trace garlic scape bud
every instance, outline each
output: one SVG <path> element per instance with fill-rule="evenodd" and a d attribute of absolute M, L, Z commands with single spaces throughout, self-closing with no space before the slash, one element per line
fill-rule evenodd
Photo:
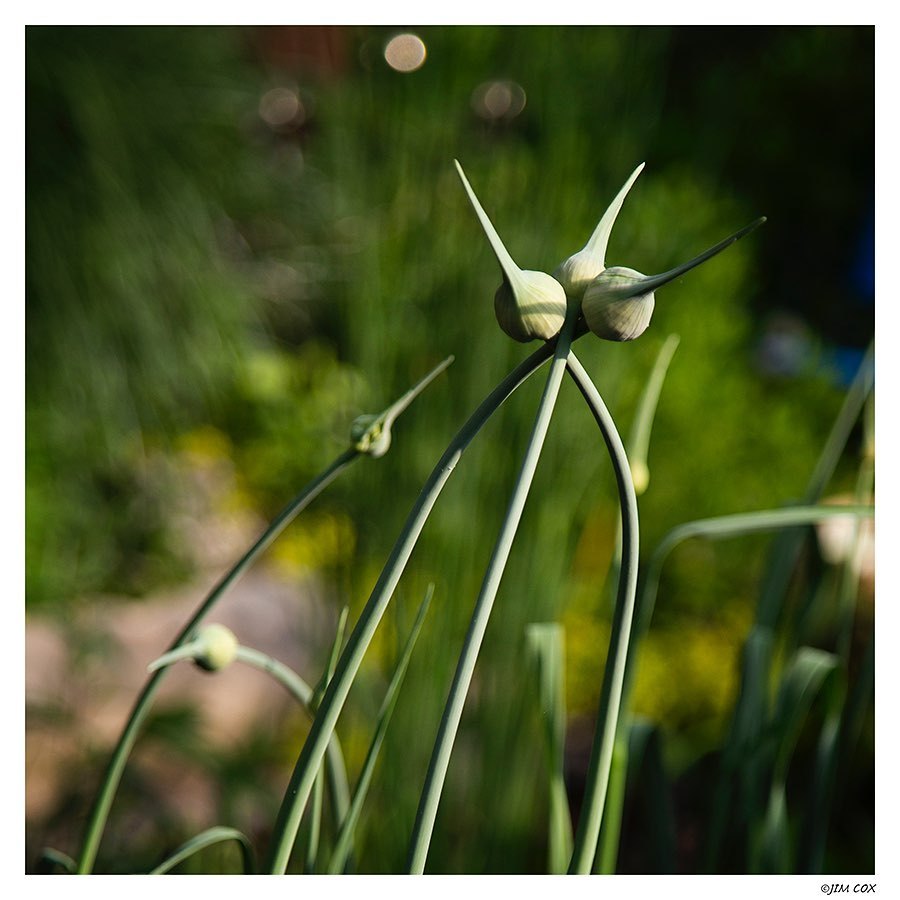
<path fill-rule="evenodd" d="M 690 261 L 659 275 L 647 276 L 627 267 L 613 267 L 605 269 L 592 280 L 585 291 L 582 303 L 582 310 L 586 324 L 593 333 L 604 339 L 615 341 L 633 340 L 642 334 L 648 327 L 655 303 L 654 291 L 719 253 L 766 221 L 766 217 L 762 217 L 702 253 Z"/>
<path fill-rule="evenodd" d="M 558 334 L 564 322 L 567 307 L 566 292 L 556 279 L 543 272 L 520 269 L 509 254 L 473 191 L 458 161 L 455 161 L 459 176 L 502 270 L 503 282 L 497 290 L 494 297 L 495 314 L 502 330 L 517 341 L 526 342 L 536 339 L 548 340 Z"/>
<path fill-rule="evenodd" d="M 193 640 L 169 651 L 148 666 L 148 671 L 152 672 L 183 659 L 193 660 L 196 665 L 205 671 L 212 672 L 220 670 L 228 666 L 236 657 L 239 645 L 236 637 L 231 630 L 220 624 L 210 624 L 199 629 Z"/>
<path fill-rule="evenodd" d="M 377 458 L 383 456 L 389 449 L 391 442 L 391 428 L 397 418 L 425 388 L 428 384 L 451 364 L 455 357 L 451 355 L 444 360 L 384 411 L 377 415 L 366 414 L 358 417 L 351 423 L 351 440 L 355 449 L 359 452 Z"/>
<path fill-rule="evenodd" d="M 552 276 L 560 282 L 569 298 L 580 302 L 589 283 L 604 270 L 606 253 L 611 231 L 626 197 L 634 183 L 644 168 L 645 162 L 637 166 L 606 211 L 585 246 L 558 266 Z"/>

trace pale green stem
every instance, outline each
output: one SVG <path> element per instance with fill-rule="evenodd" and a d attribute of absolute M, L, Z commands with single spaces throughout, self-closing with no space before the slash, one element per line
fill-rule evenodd
<path fill-rule="evenodd" d="M 379 753 L 398 699 L 401 686 L 406 674 L 411 656 L 434 592 L 434 585 L 430 584 L 423 600 L 386 692 L 378 715 L 377 724 L 358 779 L 350 809 L 342 824 L 327 870 L 327 874 L 338 874 L 343 871 L 350 849 L 355 829 L 362 811 Z"/>
<path fill-rule="evenodd" d="M 482 403 L 454 438 L 432 472 L 409 515 L 402 531 L 337 664 L 334 676 L 325 693 L 309 734 L 298 759 L 276 821 L 268 870 L 277 874 L 285 872 L 303 813 L 311 791 L 316 771 L 363 658 L 388 605 L 433 506 L 465 449 L 481 428 L 507 397 L 552 355 L 556 341 L 550 341 L 540 347 L 501 382 Z"/>
<path fill-rule="evenodd" d="M 542 720 L 546 750 L 549 796 L 548 841 L 548 874 L 564 874 L 572 855 L 573 841 L 571 815 L 565 783 L 564 768 L 566 730 L 565 651 L 564 629 L 559 622 L 530 624 L 526 630 L 527 639 L 538 667 L 538 706 Z"/>
<path fill-rule="evenodd" d="M 244 868 L 244 874 L 252 874 L 254 869 L 253 855 L 252 848 L 248 839 L 244 834 L 235 829 L 223 826 L 214 826 L 191 839 L 184 844 L 162 863 L 147 874 L 158 875 L 164 874 L 182 862 L 209 846 L 226 841 L 233 840 L 237 842 L 241 852 Z"/>
<path fill-rule="evenodd" d="M 607 794 L 607 807 L 602 821 L 596 870 L 597 874 L 615 874 L 618 859 L 623 807 L 627 783 L 629 759 L 629 752 L 627 730 L 629 730 L 624 715 L 620 721 L 613 751 Z"/>
<path fill-rule="evenodd" d="M 320 839 L 323 805 L 325 772 L 327 768 L 327 759 L 323 759 L 318 771 L 313 790 L 313 803 L 311 812 L 307 851 L 304 872 L 308 874 L 316 872 Z M 317 704 L 320 693 L 325 689 L 333 674 L 339 652 L 342 645 L 350 607 L 344 606 L 341 612 L 328 661 L 320 686 L 317 690 L 313 702 Z M 347 810 L 343 810 L 337 821 L 341 822 Z M 331 738 L 337 738 L 336 732 Z"/>
<path fill-rule="evenodd" d="M 313 718 L 314 691 L 311 686 L 292 669 L 269 655 L 250 647 L 241 645 L 237 648 L 236 659 L 261 670 L 273 677 L 294 697 L 298 700 L 306 712 Z M 348 782 L 344 758 L 337 734 L 333 734 L 327 748 L 329 789 L 338 822 L 343 822 L 349 810 L 350 800 Z"/>
<path fill-rule="evenodd" d="M 660 349 L 640 399 L 628 440 L 629 461 L 636 494 L 643 494 L 647 487 L 650 473 L 648 463 L 650 436 L 659 399 L 669 366 L 680 341 L 679 335 L 670 334 Z M 599 874 L 612 874 L 615 870 L 625 795 L 625 789 L 629 760 L 628 723 L 625 714 L 620 714 L 616 744 L 614 751 L 607 802 L 600 835 Z M 621 556 L 622 524 L 620 517 L 617 523 L 615 550 L 611 571 L 617 583 Z"/>
<path fill-rule="evenodd" d="M 92 870 L 112 803 L 130 753 L 135 743 L 141 726 L 148 715 L 151 703 L 166 672 L 164 668 L 157 671 L 149 678 L 137 699 L 124 729 L 114 750 L 89 820 L 78 867 L 78 874 L 89 874 Z M 283 510 L 267 528 L 256 542 L 210 592 L 168 649 L 173 650 L 180 647 L 191 639 L 195 630 L 214 605 L 229 588 L 271 544 L 275 539 L 300 512 L 359 455 L 352 447 L 336 458 L 331 465 L 306 486 Z"/>
<path fill-rule="evenodd" d="M 672 529 L 658 545 L 649 563 L 641 594 L 640 615 L 637 627 L 636 640 L 641 640 L 647 629 L 653 612 L 662 566 L 671 551 L 679 544 L 692 537 L 705 537 L 709 539 L 723 539 L 753 533 L 814 524 L 825 519 L 838 516 L 859 517 L 871 516 L 874 512 L 874 507 L 866 505 L 809 505 L 773 510 L 767 510 L 716 517 L 685 523 Z"/>
<path fill-rule="evenodd" d="M 637 502 L 627 456 L 613 420 L 598 391 L 574 353 L 569 352 L 568 370 L 591 409 L 608 449 L 615 473 L 622 518 L 622 558 L 617 597 L 611 628 L 611 634 L 582 809 L 569 870 L 569 874 L 590 874 L 596 852 L 606 797 L 620 707 L 634 608 L 638 569 L 639 539 Z"/>
<path fill-rule="evenodd" d="M 628 441 L 628 451 L 632 469 L 643 467 L 645 476 L 649 474 L 648 460 L 651 431 L 663 385 L 665 381 L 669 366 L 680 341 L 679 335 L 670 334 L 660 349 L 649 377 L 643 390 Z M 637 493 L 641 494 L 646 487 L 646 483 L 636 487 Z"/>
<path fill-rule="evenodd" d="M 565 370 L 578 310 L 573 307 L 569 312 L 558 339 L 553 361 L 524 458 L 496 544 L 485 575 L 463 646 L 440 724 L 421 797 L 411 841 L 408 868 L 411 874 L 423 874 L 438 807 L 452 751 L 475 666 L 493 605 L 535 473 Z"/>

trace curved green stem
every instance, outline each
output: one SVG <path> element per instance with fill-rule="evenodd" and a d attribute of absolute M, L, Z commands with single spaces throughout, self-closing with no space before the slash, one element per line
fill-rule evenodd
<path fill-rule="evenodd" d="M 151 703 L 166 672 L 164 668 L 153 673 L 138 697 L 112 755 L 90 817 L 78 866 L 78 874 L 89 874 L 92 870 L 111 806 L 129 755 L 135 743 L 141 726 L 148 715 Z M 352 447 L 336 458 L 330 466 L 308 484 L 282 511 L 238 562 L 218 583 L 207 596 L 170 646 L 169 651 L 175 650 L 190 640 L 196 628 L 226 591 L 271 544 L 290 522 L 360 454 Z"/>
<path fill-rule="evenodd" d="M 310 716 L 314 717 L 312 706 L 314 695 L 313 688 L 292 669 L 274 658 L 253 648 L 240 645 L 237 650 L 236 659 L 268 673 L 296 698 Z M 333 734 L 327 748 L 329 789 L 334 807 L 336 819 L 340 823 L 344 821 L 349 811 L 350 799 L 348 781 L 344 758 L 337 734 Z"/>
<path fill-rule="evenodd" d="M 658 544 L 647 566 L 640 593 L 638 614 L 635 620 L 632 639 L 638 646 L 648 631 L 654 610 L 663 565 L 671 552 L 681 543 L 693 537 L 705 537 L 709 539 L 724 539 L 753 533 L 814 524 L 825 519 L 837 516 L 865 516 L 873 514 L 875 508 L 865 505 L 809 505 L 772 510 L 765 510 L 727 515 L 683 523 L 669 531 Z M 628 708 L 636 666 L 633 662 L 627 669 L 623 707 Z"/>
<path fill-rule="evenodd" d="M 493 605 L 540 457 L 565 370 L 578 310 L 571 308 L 558 338 L 551 368 L 536 416 L 532 432 L 503 523 L 477 599 L 440 724 L 419 805 L 410 847 L 408 870 L 411 874 L 423 874 L 438 807 L 455 739 L 476 663 Z"/>
<path fill-rule="evenodd" d="M 627 455 L 612 418 L 595 386 L 574 353 L 569 352 L 568 370 L 591 409 L 609 451 L 615 474 L 622 516 L 622 557 L 616 604 L 611 627 L 611 638 L 605 669 L 594 739 L 588 772 L 582 812 L 575 838 L 574 850 L 569 869 L 569 874 L 590 874 L 596 852 L 608 785 L 623 687 L 637 585 L 639 539 L 637 502 Z"/>
<path fill-rule="evenodd" d="M 648 564 L 640 595 L 640 610 L 635 625 L 634 641 L 639 642 L 647 631 L 654 609 L 663 564 L 673 549 L 685 540 L 695 537 L 705 537 L 709 539 L 724 539 L 753 533 L 814 524 L 826 519 L 836 517 L 864 517 L 873 515 L 874 507 L 867 505 L 806 505 L 780 509 L 749 512 L 697 520 L 679 525 L 666 534 L 657 546 Z M 633 679 L 630 666 L 626 687 L 626 699 Z"/>
<path fill-rule="evenodd" d="M 241 851 L 244 869 L 244 874 L 252 874 L 254 870 L 254 864 L 252 847 L 248 838 L 241 832 L 233 828 L 222 826 L 214 826 L 189 840 L 148 874 L 153 875 L 159 875 L 164 874 L 185 860 L 209 846 L 226 841 L 233 840 L 237 842 Z"/>
<path fill-rule="evenodd" d="M 271 852 L 267 869 L 274 873 L 285 873 L 303 813 L 311 791 L 317 768 L 339 717 L 353 680 L 408 561 L 433 506 L 465 449 L 481 428 L 511 393 L 553 354 L 555 340 L 544 344 L 507 376 L 486 398 L 454 438 L 432 472 L 408 517 L 403 529 L 350 637 L 323 698 L 312 727 L 298 759 L 276 821 Z"/>
<path fill-rule="evenodd" d="M 352 842 L 355 829 L 360 817 L 375 767 L 407 670 L 411 656 L 434 592 L 434 585 L 430 584 L 427 590 L 386 692 L 378 715 L 376 727 L 357 781 L 349 812 L 343 820 L 327 870 L 327 874 L 338 874 L 344 871 Z"/>

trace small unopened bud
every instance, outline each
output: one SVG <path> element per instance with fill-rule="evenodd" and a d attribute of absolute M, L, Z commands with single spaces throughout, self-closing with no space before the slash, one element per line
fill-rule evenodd
<path fill-rule="evenodd" d="M 633 484 L 636 495 L 640 496 L 645 492 L 649 484 L 650 478 L 650 474 L 649 469 L 645 461 L 638 459 L 631 461 L 630 466 Z"/>
<path fill-rule="evenodd" d="M 231 630 L 220 624 L 210 624 L 200 628 L 193 640 L 171 650 L 151 663 L 147 670 L 152 672 L 181 660 L 191 660 L 200 668 L 209 672 L 219 671 L 232 663 L 236 657 L 239 644 L 237 638 Z"/>
<path fill-rule="evenodd" d="M 377 415 L 368 414 L 359 416 L 351 423 L 350 436 L 353 448 L 357 451 L 376 458 L 383 456 L 391 446 L 391 427 L 398 417 L 435 377 L 447 368 L 455 358 L 451 355 L 444 360 L 383 412 Z"/>
<path fill-rule="evenodd" d="M 201 647 L 200 651 L 195 656 L 195 664 L 206 671 L 218 671 L 230 665 L 236 657 L 238 646 L 238 640 L 231 630 L 220 624 L 212 624 L 201 629 L 197 636 L 198 643 Z"/>

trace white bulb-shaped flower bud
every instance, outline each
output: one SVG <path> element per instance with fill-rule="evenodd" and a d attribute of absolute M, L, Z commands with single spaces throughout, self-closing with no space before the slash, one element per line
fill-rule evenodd
<path fill-rule="evenodd" d="M 582 302 L 582 312 L 588 328 L 597 336 L 610 341 L 626 341 L 633 340 L 642 334 L 648 326 L 655 306 L 654 292 L 622 297 L 623 289 L 630 289 L 645 280 L 646 276 L 632 269 L 621 267 L 613 267 L 605 270 L 587 285 Z"/>
<path fill-rule="evenodd" d="M 458 161 L 455 161 L 459 176 L 503 273 L 503 282 L 497 290 L 494 299 L 495 315 L 503 331 L 515 340 L 525 342 L 537 339 L 548 340 L 558 334 L 564 322 L 567 308 L 566 292 L 556 279 L 543 272 L 520 269 L 508 252 L 473 191 Z"/>
<path fill-rule="evenodd" d="M 659 275 L 646 276 L 632 269 L 624 267 L 613 267 L 605 269 L 590 283 L 585 291 L 582 303 L 582 310 L 587 327 L 600 338 L 615 341 L 628 341 L 639 337 L 649 325 L 655 304 L 655 290 L 716 255 L 766 221 L 764 216 L 705 251 L 690 261 Z"/>

